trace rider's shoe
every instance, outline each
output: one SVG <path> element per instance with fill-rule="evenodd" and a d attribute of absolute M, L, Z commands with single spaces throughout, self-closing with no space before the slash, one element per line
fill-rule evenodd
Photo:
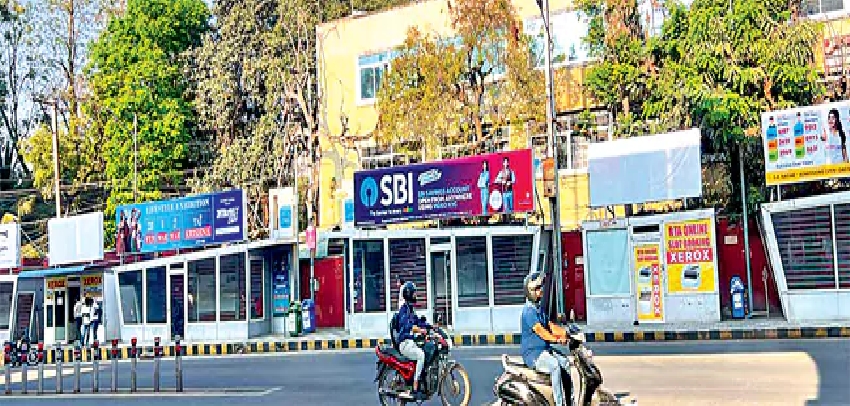
<path fill-rule="evenodd" d="M 414 391 L 411 394 L 414 401 L 423 401 L 427 400 L 427 396 L 423 390 L 419 389 Z"/>

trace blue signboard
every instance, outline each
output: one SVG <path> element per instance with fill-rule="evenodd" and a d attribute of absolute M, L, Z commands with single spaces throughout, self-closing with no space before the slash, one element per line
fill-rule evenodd
<path fill-rule="evenodd" d="M 156 252 L 160 251 L 187 248 L 245 240 L 247 234 L 245 197 L 242 190 L 237 189 L 223 192 L 191 196 L 177 199 L 119 206 L 116 211 L 116 250 L 119 254 Z"/>
<path fill-rule="evenodd" d="M 289 266 L 291 253 L 287 250 L 280 260 L 276 260 L 272 273 L 272 294 L 273 316 L 279 317 L 285 316 L 288 311 L 290 303 Z"/>

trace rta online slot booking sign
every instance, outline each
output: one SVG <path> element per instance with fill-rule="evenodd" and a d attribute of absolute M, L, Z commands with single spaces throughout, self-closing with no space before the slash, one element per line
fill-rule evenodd
<path fill-rule="evenodd" d="M 697 220 L 668 223 L 664 224 L 664 240 L 668 279 L 668 293 L 710 293 L 715 291 L 715 252 L 712 231 L 712 219 L 701 219 Z"/>
<path fill-rule="evenodd" d="M 354 221 L 356 225 L 373 225 L 444 218 L 483 216 L 529 212 L 534 210 L 534 187 L 532 154 L 530 149 L 525 149 L 410 165 L 355 172 L 355 215 Z"/>
<path fill-rule="evenodd" d="M 847 132 L 850 127 L 850 103 L 849 101 L 761 113 L 761 130 L 764 143 L 766 185 L 770 186 L 845 177 L 850 176 L 850 147 L 848 147 Z"/>

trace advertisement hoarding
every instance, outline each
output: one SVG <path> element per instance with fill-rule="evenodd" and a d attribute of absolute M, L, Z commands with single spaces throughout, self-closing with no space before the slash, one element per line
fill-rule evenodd
<path fill-rule="evenodd" d="M 0 269 L 11 268 L 16 268 L 21 265 L 20 254 L 20 225 L 16 223 L 0 224 Z"/>
<path fill-rule="evenodd" d="M 770 186 L 850 176 L 850 157 L 847 139 L 847 132 L 850 128 L 850 101 L 839 102 L 761 113 L 761 132 L 764 142 L 765 170 L 766 184 Z"/>
<path fill-rule="evenodd" d="M 247 237 L 246 198 L 242 190 L 236 189 L 228 191 L 198 195 L 169 200 L 119 206 L 116 211 L 116 250 L 119 254 L 144 253 L 242 241 Z"/>
<path fill-rule="evenodd" d="M 374 225 L 439 218 L 445 218 L 528 212 L 534 210 L 533 165 L 531 148 L 441 161 L 355 172 L 354 225 Z"/>
<path fill-rule="evenodd" d="M 95 212 L 69 217 L 48 219 L 48 250 L 49 264 L 52 266 L 100 260 L 104 258 L 104 234 L 103 230 L 104 220 L 104 212 Z"/>
<path fill-rule="evenodd" d="M 681 293 L 715 293 L 715 267 L 714 238 L 712 234 L 712 219 L 707 218 L 697 220 L 668 223 L 664 225 L 664 239 L 668 277 L 668 292 L 672 294 Z"/>
<path fill-rule="evenodd" d="M 639 322 L 664 322 L 663 284 L 660 266 L 660 247 L 658 243 L 646 243 L 634 245 L 634 269 L 636 281 L 637 299 L 637 317 Z"/>

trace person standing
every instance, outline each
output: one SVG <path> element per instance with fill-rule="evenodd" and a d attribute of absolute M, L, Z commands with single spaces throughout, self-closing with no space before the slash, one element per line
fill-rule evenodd
<path fill-rule="evenodd" d="M 96 300 L 98 301 L 94 301 L 93 306 L 91 312 L 91 327 L 92 341 L 98 341 L 98 329 L 102 322 L 102 304 L 100 300 Z"/>
<path fill-rule="evenodd" d="M 74 306 L 74 311 L 73 311 L 76 329 L 75 334 L 75 338 L 82 343 L 82 333 L 83 311 L 83 302 L 82 298 L 78 298 L 78 299 Z"/>
<path fill-rule="evenodd" d="M 82 310 L 82 323 L 83 327 L 82 331 L 82 346 L 84 347 L 88 346 L 89 342 L 89 334 L 91 326 L 92 316 L 91 318 L 92 309 L 91 302 L 92 302 L 91 298 L 86 298 Z"/>

